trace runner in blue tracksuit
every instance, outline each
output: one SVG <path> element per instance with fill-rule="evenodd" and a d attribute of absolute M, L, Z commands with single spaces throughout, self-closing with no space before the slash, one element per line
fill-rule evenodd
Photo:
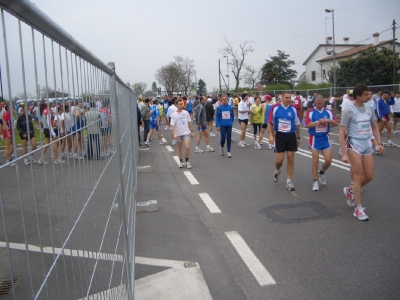
<path fill-rule="evenodd" d="M 232 106 L 228 104 L 228 98 L 225 94 L 222 98 L 222 105 L 219 106 L 216 111 L 216 128 L 219 133 L 220 131 L 220 152 L 223 157 L 224 155 L 224 151 L 225 139 L 227 142 L 227 157 L 230 158 L 232 157 L 231 152 L 231 139 L 232 127 L 234 120 L 234 111 Z"/>
<path fill-rule="evenodd" d="M 387 130 L 388 146 L 397 146 L 396 144 L 391 141 L 391 134 L 392 136 L 391 128 L 391 124 L 389 115 L 390 111 L 390 105 L 394 105 L 394 97 L 391 97 L 388 91 L 383 91 L 381 97 L 377 102 L 377 109 L 378 125 L 380 132 L 382 132 L 385 126 Z"/>
<path fill-rule="evenodd" d="M 190 99 L 188 99 L 186 105 L 186 109 L 190 116 L 192 117 L 193 113 L 193 101 L 190 97 Z"/>

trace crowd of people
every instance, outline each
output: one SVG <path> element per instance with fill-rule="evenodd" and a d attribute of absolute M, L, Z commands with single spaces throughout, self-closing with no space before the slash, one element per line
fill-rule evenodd
<path fill-rule="evenodd" d="M 0 128 L 5 145 L 5 152 L 4 156 L 9 166 L 15 166 L 13 143 L 16 133 L 20 137 L 22 148 L 22 153 L 24 165 L 35 163 L 42 165 L 49 163 L 45 158 L 48 148 L 53 147 L 51 157 L 54 164 L 64 163 L 66 159 L 72 159 L 79 160 L 83 158 L 101 160 L 114 152 L 112 141 L 112 124 L 110 104 L 108 100 L 100 101 L 98 97 L 94 97 L 93 101 L 85 102 L 79 100 L 61 101 L 57 104 L 53 99 L 46 100 L 42 98 L 38 106 L 35 102 L 28 108 L 24 102 L 19 102 L 17 109 L 2 103 L 0 109 Z M 37 147 L 36 134 L 41 134 L 40 140 L 44 141 L 44 149 L 40 153 L 38 159 L 34 158 Z M 87 147 L 83 143 L 83 130 L 87 131 Z M 28 154 L 28 142 L 30 145 Z"/>
<path fill-rule="evenodd" d="M 312 191 L 318 191 L 321 185 L 326 185 L 326 174 L 332 162 L 332 150 L 329 135 L 332 127 L 340 126 L 339 134 L 340 150 L 343 162 L 350 164 L 350 185 L 344 188 L 347 204 L 354 208 L 353 216 L 362 221 L 369 220 L 361 203 L 361 189 L 372 180 L 374 173 L 373 154 L 383 154 L 385 149 L 381 139 L 383 128 L 387 129 L 388 146 L 398 146 L 391 140 L 392 124 L 389 114 L 393 113 L 394 134 L 400 114 L 400 93 L 393 94 L 387 91 L 378 90 L 374 98 L 369 88 L 362 84 L 358 84 L 351 90 L 346 90 L 341 107 L 341 118 L 339 122 L 334 112 L 335 97 L 325 98 L 319 93 L 315 93 L 313 97 L 302 97 L 299 92 L 291 94 L 288 90 L 280 94 L 260 96 L 256 94 L 250 95 L 246 92 L 241 95 L 220 94 L 216 95 L 202 95 L 194 97 L 177 95 L 176 97 L 165 95 L 162 100 L 158 95 L 155 99 L 138 99 L 138 117 L 144 129 L 144 138 L 146 147 L 151 147 L 151 138 L 153 130 L 157 131 L 160 144 L 167 143 L 161 133 L 161 123 L 165 124 L 164 131 L 172 130 L 172 145 L 177 145 L 177 151 L 180 162 L 179 168 L 193 168 L 189 161 L 190 153 L 190 139 L 194 137 L 194 128 L 197 124 L 197 133 L 195 153 L 204 153 L 199 144 L 204 136 L 207 152 L 215 152 L 210 145 L 210 137 L 214 136 L 214 127 L 220 134 L 220 154 L 232 159 L 231 144 L 234 140 L 232 136 L 232 126 L 237 119 L 240 126 L 240 139 L 237 145 L 242 149 L 250 145 L 245 140 L 248 125 L 252 126 L 255 150 L 261 149 L 264 135 L 267 131 L 267 148 L 275 150 L 275 170 L 272 176 L 273 182 L 277 183 L 286 156 L 286 188 L 290 191 L 295 189 L 292 179 L 294 168 L 294 155 L 300 144 L 300 127 L 302 123 L 309 132 L 308 145 L 312 154 L 311 174 L 313 178 Z M 319 158 L 320 152 L 325 160 L 319 169 Z M 182 143 L 185 148 L 184 157 L 182 151 Z"/>

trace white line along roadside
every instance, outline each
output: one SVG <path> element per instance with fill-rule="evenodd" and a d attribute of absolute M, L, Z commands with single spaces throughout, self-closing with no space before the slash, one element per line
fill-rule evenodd
<path fill-rule="evenodd" d="M 221 213 L 220 209 L 218 207 L 212 199 L 208 194 L 209 193 L 199 193 L 200 198 L 201 198 L 207 207 L 209 209 L 210 213 Z"/>
<path fill-rule="evenodd" d="M 332 159 L 332 163 L 331 165 L 342 169 L 345 170 L 350 171 L 350 166 L 347 164 L 342 162 L 342 161 L 334 159 Z M 298 148 L 298 152 L 295 153 L 309 158 L 312 158 L 311 151 L 303 150 L 305 149 Z M 241 133 L 241 131 L 237 129 L 231 129 L 236 133 Z M 246 136 L 250 138 L 253 138 L 252 134 L 246 133 Z M 321 154 L 320 157 L 321 162 L 324 162 L 323 156 Z M 263 138 L 264 143 L 269 141 L 265 138 Z"/>
<path fill-rule="evenodd" d="M 173 148 L 171 146 L 167 145 L 166 147 L 169 152 L 174 152 Z"/>
<path fill-rule="evenodd" d="M 242 259 L 258 282 L 262 286 L 275 285 L 276 281 L 274 279 L 268 271 L 262 264 L 249 247 L 241 236 L 236 231 L 224 232 Z"/>
<path fill-rule="evenodd" d="M 185 171 L 183 172 L 184 174 L 192 185 L 196 185 L 199 184 L 199 183 L 195 177 L 194 177 L 190 171 Z"/>

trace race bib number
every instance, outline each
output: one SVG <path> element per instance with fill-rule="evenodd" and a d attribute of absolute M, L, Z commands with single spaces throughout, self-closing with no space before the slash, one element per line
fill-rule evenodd
<path fill-rule="evenodd" d="M 168 103 L 164 103 L 164 109 L 168 109 Z"/>
<path fill-rule="evenodd" d="M 322 133 L 327 132 L 328 128 L 326 125 L 319 125 L 315 127 L 317 133 Z"/>
<path fill-rule="evenodd" d="M 230 112 L 228 111 L 223 111 L 222 114 L 222 119 L 230 119 Z"/>
<path fill-rule="evenodd" d="M 294 100 L 295 105 L 298 105 L 299 104 L 299 100 Z"/>
<path fill-rule="evenodd" d="M 369 132 L 370 130 L 370 122 L 359 122 L 358 125 L 358 132 L 360 133 L 365 132 Z"/>
<path fill-rule="evenodd" d="M 290 132 L 291 130 L 291 122 L 289 121 L 283 120 L 279 120 L 278 127 L 278 131 L 281 132 Z"/>

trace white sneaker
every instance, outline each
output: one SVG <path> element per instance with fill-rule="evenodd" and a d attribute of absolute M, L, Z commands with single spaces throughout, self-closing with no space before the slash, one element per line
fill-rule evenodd
<path fill-rule="evenodd" d="M 73 155 L 74 157 L 73 158 L 77 160 L 79 160 L 83 158 L 77 155 L 79 154 L 75 154 Z M 108 154 L 107 152 L 105 156 L 108 156 Z"/>
<path fill-rule="evenodd" d="M 28 159 L 24 159 L 24 165 L 30 165 L 30 161 L 29 163 Z"/>
<path fill-rule="evenodd" d="M 169 130 L 167 125 L 164 130 L 164 131 L 168 131 Z"/>
<path fill-rule="evenodd" d="M 318 181 L 314 181 L 313 183 L 312 190 L 314 191 L 318 191 L 319 189 L 319 182 Z"/>
<path fill-rule="evenodd" d="M 186 167 L 187 169 L 191 169 L 192 167 L 190 163 L 188 162 L 186 162 Z"/>
<path fill-rule="evenodd" d="M 166 143 L 166 142 L 162 140 L 158 143 L 161 145 L 167 144 Z"/>
<path fill-rule="evenodd" d="M 227 152 L 227 156 L 228 158 L 232 158 L 231 152 Z"/>
<path fill-rule="evenodd" d="M 270 144 L 268 144 L 268 150 L 271 150 L 272 149 L 272 145 Z"/>
<path fill-rule="evenodd" d="M 242 143 L 246 146 L 250 146 L 250 144 L 246 142 L 244 142 Z"/>
<path fill-rule="evenodd" d="M 150 142 L 146 141 L 145 144 L 147 147 L 150 147 Z"/>
<path fill-rule="evenodd" d="M 239 142 L 238 145 L 240 147 L 245 148 L 245 145 L 243 143 Z"/>
<path fill-rule="evenodd" d="M 223 157 L 225 155 L 224 148 L 220 147 L 220 153 Z"/>
<path fill-rule="evenodd" d="M 179 168 L 183 168 L 183 163 L 181 161 L 178 166 Z"/>
<path fill-rule="evenodd" d="M 286 183 L 286 188 L 290 191 L 295 190 L 295 189 L 294 185 L 292 181 L 290 181 Z"/>
<path fill-rule="evenodd" d="M 232 137 L 231 142 L 231 143 L 235 143 L 236 142 Z"/>
<path fill-rule="evenodd" d="M 206 149 L 206 152 L 214 152 L 215 151 L 214 148 L 210 147 Z"/>
<path fill-rule="evenodd" d="M 49 163 L 46 161 L 40 160 L 39 159 L 37 163 L 40 165 L 47 164 Z"/>
<path fill-rule="evenodd" d="M 319 177 L 318 180 L 321 185 L 326 185 L 326 181 L 325 174 L 319 174 L 318 177 Z"/>
<path fill-rule="evenodd" d="M 203 153 L 204 151 L 202 149 L 198 148 L 196 150 L 195 148 L 195 153 Z"/>
<path fill-rule="evenodd" d="M 52 163 L 57 164 L 65 163 L 65 160 L 63 160 L 57 159 L 59 160 L 53 160 L 55 161 Z"/>
<path fill-rule="evenodd" d="M 254 148 L 257 150 L 260 150 L 261 148 L 261 146 L 257 144 Z"/>
<path fill-rule="evenodd" d="M 212 137 L 215 137 L 215 134 L 211 132 L 209 135 Z"/>
<path fill-rule="evenodd" d="M 176 144 L 176 140 L 172 140 L 171 145 L 175 146 Z"/>
<path fill-rule="evenodd" d="M 356 208 L 354 214 L 353 212 L 353 216 L 357 218 L 358 220 L 363 221 L 368 221 L 368 216 L 366 214 L 364 210 L 366 208 L 361 207 L 360 208 Z"/>
<path fill-rule="evenodd" d="M 393 134 L 397 134 L 397 131 L 395 130 L 393 130 Z"/>
<path fill-rule="evenodd" d="M 386 144 L 390 147 L 395 147 L 398 145 L 392 142 L 389 143 L 389 142 Z"/>

